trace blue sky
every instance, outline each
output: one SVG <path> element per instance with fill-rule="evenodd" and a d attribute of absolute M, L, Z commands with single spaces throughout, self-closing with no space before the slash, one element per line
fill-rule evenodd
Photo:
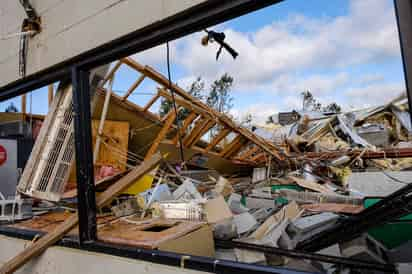
<path fill-rule="evenodd" d="M 287 0 L 281 3 L 224 23 L 212 29 L 225 31 L 227 41 L 240 52 L 238 59 L 234 60 L 224 52 L 219 62 L 215 61 L 216 44 L 205 47 L 200 46 L 200 39 L 203 33 L 197 33 L 175 41 L 171 42 L 172 80 L 185 88 L 198 76 L 202 76 L 207 86 L 226 71 L 235 78 L 235 85 L 233 89 L 234 105 L 232 114 L 238 118 L 251 113 L 256 122 L 261 123 L 268 116 L 279 111 L 285 111 L 300 107 L 301 103 L 300 93 L 308 88 L 323 104 L 335 101 L 347 109 L 364 107 L 381 104 L 401 93 L 404 89 L 403 72 L 392 0 Z M 166 49 L 164 45 L 133 56 L 139 63 L 151 65 L 161 72 L 166 73 Z M 122 69 L 115 81 L 114 89 L 123 92 L 134 81 L 136 74 L 126 69 Z M 148 100 L 149 96 L 144 94 L 156 92 L 156 84 L 145 81 L 130 99 L 141 104 Z M 47 109 L 47 92 L 43 91 L 33 92 L 33 112 L 44 113 Z M 0 103 L 1 111 L 9 103 Z M 14 99 L 18 106 L 20 99 Z"/>

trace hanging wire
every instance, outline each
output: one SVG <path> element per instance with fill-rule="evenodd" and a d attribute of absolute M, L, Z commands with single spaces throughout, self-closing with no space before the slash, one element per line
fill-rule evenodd
<path fill-rule="evenodd" d="M 182 138 L 180 128 L 180 123 L 178 115 L 178 112 L 175 99 L 174 92 L 172 89 L 171 73 L 170 68 L 170 53 L 169 42 L 166 43 L 167 55 L 167 65 L 168 79 L 168 83 L 169 87 L 168 88 L 171 93 L 173 107 L 175 114 L 175 118 L 177 126 L 177 135 L 179 140 L 179 144 L 181 161 L 184 165 L 185 159 L 184 161 L 184 156 Z"/>

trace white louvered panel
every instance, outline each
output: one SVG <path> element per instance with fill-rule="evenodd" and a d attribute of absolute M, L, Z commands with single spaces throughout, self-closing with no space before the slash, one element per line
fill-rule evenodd
<path fill-rule="evenodd" d="M 49 122 L 42 127 L 41 131 L 45 131 L 45 134 L 39 134 L 45 138 L 38 138 L 35 146 L 40 148 L 36 150 L 34 149 L 29 161 L 36 161 L 25 169 L 18 188 L 20 192 L 33 197 L 53 201 L 58 201 L 60 197 L 68 178 L 74 157 L 73 124 L 72 99 L 72 90 L 70 86 L 58 92 L 59 96 L 57 104 L 53 110 L 55 110 L 47 115 L 52 117 Z"/>

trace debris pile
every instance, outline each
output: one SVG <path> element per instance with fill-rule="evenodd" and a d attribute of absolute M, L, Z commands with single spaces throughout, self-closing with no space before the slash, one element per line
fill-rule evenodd
<path fill-rule="evenodd" d="M 339 242 L 318 254 L 299 249 L 304 244 L 312 243 L 315 236 L 324 233 L 348 220 L 356 220 L 360 214 L 388 195 L 404 186 L 410 174 L 403 171 L 412 168 L 412 149 L 409 137 L 412 130 L 403 96 L 381 107 L 342 114 L 326 115 L 297 113 L 297 119 L 289 119 L 293 123 L 268 132 L 258 129 L 254 132 L 238 125 L 229 117 L 210 108 L 173 83 L 170 87 L 167 78 L 148 66 L 143 66 L 131 59 L 122 59 L 114 66 L 93 94 L 93 133 L 95 180 L 99 212 L 97 220 L 99 240 L 107 243 L 233 260 L 240 262 L 284 267 L 319 273 L 344 273 L 348 270 L 390 270 L 397 261 L 394 251 L 412 240 L 410 233 L 392 233 L 388 237 L 388 231 L 406 231 L 411 228 L 409 223 L 397 224 L 396 217 L 393 223 L 366 230 L 349 241 Z M 18 186 L 20 196 L 32 198 L 33 211 L 26 215 L 21 208 L 26 202 L 18 202 L 19 219 L 27 219 L 9 225 L 14 228 L 35 230 L 48 233 L 40 244 L 33 244 L 33 254 L 37 254 L 68 233 L 74 235 L 78 219 L 76 214 L 77 198 L 70 86 L 62 86 L 44 123 Z M 142 74 L 122 97 L 112 92 L 113 77 L 122 64 Z M 126 100 L 146 77 L 160 85 L 156 94 L 143 107 Z M 162 118 L 149 110 L 160 97 L 175 101 L 179 109 L 189 113 L 179 126 L 175 121 L 177 116 L 173 109 Z M 2 218 L 9 203 L 0 201 Z M 402 219 L 409 221 L 412 217 L 406 214 Z M 174 99 L 169 91 L 176 93 Z"/>

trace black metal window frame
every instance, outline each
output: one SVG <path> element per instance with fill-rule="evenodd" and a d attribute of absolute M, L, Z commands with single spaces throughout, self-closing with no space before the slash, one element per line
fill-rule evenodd
<path fill-rule="evenodd" d="M 0 102 L 23 94 L 28 91 L 37 89 L 57 81 L 70 78 L 72 82 L 74 95 L 73 99 L 75 134 L 75 149 L 83 153 L 76 153 L 79 226 L 79 243 L 81 247 L 90 246 L 97 238 L 96 227 L 96 211 L 91 136 L 90 114 L 90 97 L 89 74 L 92 69 L 130 55 L 153 47 L 228 20 L 282 1 L 283 0 L 229 0 L 225 1 L 217 0 L 209 0 L 178 14 L 91 50 L 52 67 L 6 85 L 0 88 Z M 410 114 L 412 111 L 412 4 L 409 0 L 394 0 L 397 20 L 409 107 Z M 395 198 L 391 195 L 366 211 L 370 213 L 375 213 L 377 207 L 385 209 L 387 203 L 391 204 Z M 342 234 L 338 233 L 333 240 L 328 239 L 327 243 L 336 242 Z M 361 220 L 356 220 L 351 224 L 356 226 Z M 403 204 L 409 205 L 409 201 L 401 200 Z M 260 273 L 273 272 L 268 269 Z M 401 202 L 396 198 L 397 206 Z"/>

